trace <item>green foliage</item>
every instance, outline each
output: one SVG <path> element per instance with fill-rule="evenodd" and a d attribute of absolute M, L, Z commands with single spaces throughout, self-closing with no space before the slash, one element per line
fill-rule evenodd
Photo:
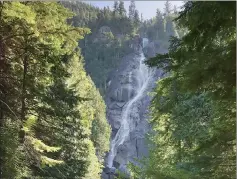
<path fill-rule="evenodd" d="M 1 156 L 1 162 L 2 171 L 4 171 L 1 176 L 4 178 L 9 179 L 13 178 L 20 179 L 24 177 L 30 176 L 32 171 L 30 170 L 29 165 L 27 162 L 27 159 L 23 150 L 19 145 L 20 145 L 18 136 L 19 130 L 19 124 L 18 122 L 14 122 L 9 118 L 5 118 L 4 125 L 4 127 L 1 127 L 0 139 L 1 145 L 0 144 Z"/>
<path fill-rule="evenodd" d="M 35 116 L 31 115 L 32 116 L 27 117 L 26 121 L 24 122 L 22 130 L 26 133 L 25 137 L 25 141 L 24 144 L 26 149 L 27 147 L 27 150 L 30 150 L 32 155 L 33 159 L 38 157 L 39 158 L 38 160 L 42 163 L 39 165 L 43 166 L 47 165 L 52 166 L 54 165 L 63 163 L 63 161 L 59 160 L 55 160 L 43 155 L 44 152 L 56 152 L 60 150 L 62 148 L 60 147 L 52 147 L 47 145 L 40 140 L 36 138 L 35 139 L 33 127 L 37 126 L 36 125 L 37 119 Z"/>
<path fill-rule="evenodd" d="M 126 10 L 124 6 L 124 2 L 123 1 L 119 1 L 118 12 L 119 10 L 119 15 L 122 17 L 126 15 Z"/>
<path fill-rule="evenodd" d="M 135 29 L 136 29 L 134 33 L 136 33 L 136 32 L 140 27 L 140 22 L 139 13 L 137 9 L 136 11 L 135 1 L 131 1 L 129 8 L 129 13 L 128 15 L 131 22 Z"/>
<path fill-rule="evenodd" d="M 135 1 L 131 1 L 129 7 L 129 12 L 128 16 L 129 14 L 129 19 L 132 20 L 134 19 L 135 12 L 136 8 Z"/>
<path fill-rule="evenodd" d="M 110 129 L 105 117 L 105 105 L 100 95 L 89 76 L 87 76 L 83 66 L 83 62 L 78 45 L 78 41 L 83 38 L 85 34 L 89 33 L 89 29 L 71 26 L 66 22 L 73 17 L 73 13 L 58 3 L 52 2 L 1 2 L 0 5 L 0 47 L 1 68 L 0 75 L 0 119 L 0 138 L 0 178 L 8 179 L 35 178 L 99 178 L 102 167 L 104 153 L 108 150 L 109 144 Z M 102 135 L 96 129 L 100 130 L 104 128 Z"/>
<path fill-rule="evenodd" d="M 163 55 L 159 55 L 145 62 L 150 66 L 155 66 L 162 69 L 170 75 L 159 81 L 156 89 L 154 90 L 152 103 L 150 107 L 151 115 L 151 122 L 154 132 L 149 136 L 152 143 L 149 156 L 142 161 L 142 167 L 132 167 L 133 171 L 138 178 L 165 178 L 176 179 L 185 178 L 210 179 L 235 178 L 235 160 L 236 156 L 235 137 L 235 107 L 236 103 L 234 99 L 235 95 L 235 76 L 236 74 L 234 65 L 236 57 L 235 50 L 236 46 L 235 41 L 236 34 L 235 29 L 236 23 L 234 19 L 236 13 L 235 2 L 187 2 L 177 18 L 176 22 L 178 26 L 187 29 L 187 33 L 180 39 L 172 38 L 170 43 L 169 53 Z"/>
<path fill-rule="evenodd" d="M 152 41 L 159 40 L 161 45 L 164 45 L 164 48 L 168 48 L 167 41 L 169 41 L 170 37 L 175 35 L 175 33 L 176 27 L 174 26 L 173 19 L 178 15 L 171 13 L 165 13 L 163 14 L 158 8 L 156 12 L 156 17 L 153 18 L 149 20 L 145 20 L 141 25 L 140 30 L 139 28 L 140 33 Z"/>
<path fill-rule="evenodd" d="M 115 178 L 116 179 L 126 179 L 126 177 L 127 179 L 126 174 L 123 173 L 118 170 L 116 172 L 117 177 L 116 175 Z"/>

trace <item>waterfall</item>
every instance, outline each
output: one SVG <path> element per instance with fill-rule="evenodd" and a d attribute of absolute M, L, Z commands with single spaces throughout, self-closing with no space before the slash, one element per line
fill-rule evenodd
<path fill-rule="evenodd" d="M 138 82 L 138 84 L 136 88 L 136 92 L 133 98 L 131 98 L 123 108 L 121 116 L 121 125 L 113 140 L 111 141 L 110 152 L 108 158 L 108 166 L 109 168 L 113 167 L 113 163 L 114 159 L 116 156 L 117 152 L 117 148 L 122 144 L 123 144 L 129 135 L 131 130 L 132 130 L 133 122 L 131 118 L 130 117 L 132 110 L 133 105 L 139 100 L 140 100 L 146 90 L 147 87 L 149 83 L 150 78 L 152 77 L 152 73 L 151 72 L 145 64 L 143 63 L 145 58 L 143 52 L 140 52 L 140 55 L 138 59 L 139 61 L 139 67 L 134 75 L 135 75 L 136 78 Z M 130 79 L 132 74 L 130 71 L 129 76 L 129 81 Z"/>
<path fill-rule="evenodd" d="M 142 43 L 142 47 L 144 48 L 148 45 L 149 41 L 147 38 L 143 38 Z"/>

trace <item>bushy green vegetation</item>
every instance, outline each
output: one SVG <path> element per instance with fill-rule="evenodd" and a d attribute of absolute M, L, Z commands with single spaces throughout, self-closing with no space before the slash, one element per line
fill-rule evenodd
<path fill-rule="evenodd" d="M 83 66 L 84 63 L 78 47 L 78 41 L 84 37 L 90 30 L 86 28 L 80 28 L 68 25 L 67 20 L 73 17 L 73 13 L 58 3 L 54 2 L 50 3 L 40 2 L 0 2 L 0 47 L 0 61 L 1 65 L 0 78 L 0 165 L 0 178 L 8 179 L 37 178 L 92 178 L 90 179 L 100 178 L 100 173 L 102 169 L 103 159 L 104 153 L 109 150 L 109 143 L 110 129 L 105 117 L 105 105 L 100 95 L 89 76 L 86 73 Z"/>
<path fill-rule="evenodd" d="M 236 106 L 235 98 L 236 94 L 236 71 L 235 67 L 236 51 L 236 2 L 186 2 L 183 9 L 175 20 L 179 27 L 187 30 L 187 33 L 181 38 L 172 38 L 168 53 L 163 55 L 158 55 L 154 58 L 148 60 L 147 65 L 155 67 L 162 68 L 167 72 L 168 76 L 159 81 L 157 87 L 154 91 L 152 103 L 150 107 L 151 115 L 151 123 L 153 126 L 153 133 L 149 136 L 152 143 L 149 156 L 142 161 L 142 167 L 131 166 L 135 178 L 152 179 L 216 179 L 226 179 L 235 178 L 236 160 L 236 145 L 235 138 L 236 126 L 235 122 Z"/>

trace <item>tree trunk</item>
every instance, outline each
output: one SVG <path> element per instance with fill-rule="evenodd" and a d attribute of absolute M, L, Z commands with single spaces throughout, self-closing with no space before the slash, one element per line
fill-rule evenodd
<path fill-rule="evenodd" d="M 27 62 L 27 55 L 25 55 L 23 62 L 23 71 L 22 86 L 22 93 L 21 102 L 22 106 L 21 111 L 21 120 L 24 121 L 25 121 L 25 115 L 26 107 L 25 103 L 26 91 L 26 81 L 27 69 L 28 65 Z"/>
<path fill-rule="evenodd" d="M 22 144 L 24 141 L 25 135 L 25 131 L 23 129 L 23 123 L 26 119 L 26 100 L 25 102 L 26 98 L 26 84 L 27 80 L 26 79 L 28 68 L 28 59 L 27 48 L 25 48 L 25 52 L 23 62 L 23 69 L 22 86 L 21 103 L 21 119 L 22 123 L 21 125 L 21 129 L 19 133 L 19 140 Z M 27 46 L 27 38 L 25 41 L 25 45 Z"/>

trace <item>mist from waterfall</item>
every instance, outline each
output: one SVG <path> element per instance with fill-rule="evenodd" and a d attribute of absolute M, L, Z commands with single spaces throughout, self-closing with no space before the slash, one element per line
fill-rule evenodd
<path fill-rule="evenodd" d="M 129 135 L 130 131 L 132 130 L 133 122 L 130 117 L 132 110 L 134 104 L 139 100 L 140 100 L 146 90 L 147 87 L 152 76 L 151 70 L 143 63 L 145 58 L 143 52 L 140 52 L 139 59 L 139 67 L 135 73 L 134 75 L 138 82 L 135 93 L 134 97 L 130 99 L 127 103 L 123 108 L 121 116 L 121 125 L 113 140 L 111 141 L 110 152 L 108 158 L 108 166 L 109 168 L 113 167 L 113 163 L 114 159 L 116 156 L 118 147 L 123 144 Z M 131 78 L 132 73 L 130 71 L 129 76 L 129 83 Z"/>

